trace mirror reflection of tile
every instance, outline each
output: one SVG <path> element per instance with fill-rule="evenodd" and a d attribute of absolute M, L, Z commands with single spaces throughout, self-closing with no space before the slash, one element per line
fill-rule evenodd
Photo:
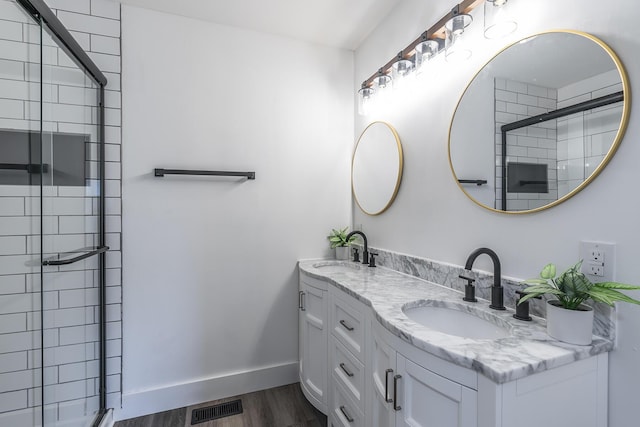
<path fill-rule="evenodd" d="M 623 105 L 619 103 L 595 108 L 513 131 L 507 135 L 507 210 L 531 209 L 563 197 L 572 191 L 591 175 L 606 156 L 617 135 Z M 521 115 L 538 115 L 623 90 L 617 70 L 611 70 L 559 89 L 541 87 L 522 82 L 495 78 L 496 113 L 496 128 Z M 501 182 L 496 181 L 496 200 L 501 200 Z"/>

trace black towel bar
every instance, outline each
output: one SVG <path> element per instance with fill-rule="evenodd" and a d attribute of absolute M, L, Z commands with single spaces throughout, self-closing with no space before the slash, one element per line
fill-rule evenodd
<path fill-rule="evenodd" d="M 154 176 L 159 177 L 163 177 L 168 174 L 177 175 L 187 175 L 210 176 L 218 176 L 241 177 L 245 177 L 250 180 L 255 180 L 255 172 L 243 172 L 221 171 L 193 170 L 172 169 L 168 169 L 156 168 L 154 171 Z"/>
<path fill-rule="evenodd" d="M 462 184 L 477 184 L 475 185 L 480 186 L 486 184 L 487 184 L 487 180 L 473 180 L 463 179 L 459 179 L 458 182 Z"/>

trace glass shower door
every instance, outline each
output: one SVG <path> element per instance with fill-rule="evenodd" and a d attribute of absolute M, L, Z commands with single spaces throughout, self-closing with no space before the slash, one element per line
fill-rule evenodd
<path fill-rule="evenodd" d="M 41 306 L 40 280 L 41 260 L 39 245 L 41 226 L 40 211 L 31 209 L 40 200 L 40 139 L 40 29 L 36 22 L 16 2 L 0 1 L 0 133 L 0 426 L 31 427 L 41 424 L 41 352 L 42 342 L 40 310 Z"/>
<path fill-rule="evenodd" d="M 99 87 L 77 64 L 57 40 L 43 26 L 42 39 L 43 50 L 42 61 L 42 194 L 40 212 L 43 222 L 41 245 L 43 263 L 42 278 L 43 382 L 44 426 L 91 427 L 100 410 L 101 331 L 100 288 L 100 255 L 106 248 L 100 246 L 101 170 Z"/>
<path fill-rule="evenodd" d="M 101 345 L 104 330 L 102 297 L 104 276 L 104 219 L 101 193 L 103 180 L 102 109 L 100 104 L 103 91 L 72 58 L 67 49 L 47 28 L 43 15 L 57 26 L 61 25 L 43 3 L 37 2 L 38 10 L 28 1 L 0 0 L 0 170 L 0 427 L 66 426 L 88 427 L 97 423 L 104 408 L 104 350 Z"/>

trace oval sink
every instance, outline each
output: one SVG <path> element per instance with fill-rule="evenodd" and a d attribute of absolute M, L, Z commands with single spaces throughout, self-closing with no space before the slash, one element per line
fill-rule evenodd
<path fill-rule="evenodd" d="M 348 272 L 360 270 L 360 265 L 356 263 L 345 261 L 325 261 L 313 264 L 313 267 L 325 270 L 331 272 Z"/>
<path fill-rule="evenodd" d="M 403 307 L 402 311 L 411 320 L 430 329 L 447 334 L 466 338 L 477 339 L 495 339 L 504 338 L 510 336 L 509 325 L 500 318 L 489 313 L 474 310 L 470 306 L 453 304 L 448 306 L 438 306 L 430 305 L 426 302 L 418 306 L 413 305 Z"/>

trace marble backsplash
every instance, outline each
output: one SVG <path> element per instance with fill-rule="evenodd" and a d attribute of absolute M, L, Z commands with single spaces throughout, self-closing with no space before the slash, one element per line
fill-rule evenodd
<path fill-rule="evenodd" d="M 466 281 L 457 277 L 461 274 L 475 279 L 476 296 L 490 301 L 490 288 L 493 284 L 493 274 L 476 270 L 469 272 L 461 266 L 413 256 L 372 247 L 370 250 L 378 254 L 376 258 L 376 264 L 396 271 L 416 277 L 454 289 L 463 292 Z M 590 301 L 590 305 L 594 307 L 594 334 L 608 339 L 615 340 L 615 309 L 603 304 L 595 304 Z M 516 290 L 522 289 L 521 279 L 516 279 L 503 276 L 501 281 L 504 288 L 504 305 L 511 308 L 515 308 L 518 296 Z M 530 302 L 530 311 L 533 316 L 546 317 L 546 301 L 533 299 Z"/>

